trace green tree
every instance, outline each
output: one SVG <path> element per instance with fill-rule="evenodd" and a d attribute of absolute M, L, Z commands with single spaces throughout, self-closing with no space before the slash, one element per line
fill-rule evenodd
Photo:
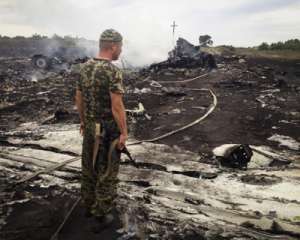
<path fill-rule="evenodd" d="M 60 36 L 56 34 L 55 33 L 52 37 L 53 40 L 61 40 L 64 39 Z"/>
<path fill-rule="evenodd" d="M 18 36 L 20 35 L 16 36 L 12 39 L 18 40 L 22 40 L 27 39 L 23 36 Z"/>
<path fill-rule="evenodd" d="M 269 46 L 267 43 L 263 43 L 260 45 L 258 47 L 259 50 L 298 50 L 296 51 L 300 50 L 300 40 L 298 39 L 291 39 L 284 42 L 278 41 L 280 42 L 275 43 L 271 43 Z"/>
<path fill-rule="evenodd" d="M 292 40 L 287 40 L 284 44 L 286 49 L 296 50 L 300 50 L 300 43 L 299 39 L 290 39 Z"/>
<path fill-rule="evenodd" d="M 63 41 L 64 39 L 64 44 L 65 42 L 66 46 L 71 47 L 76 46 L 76 42 L 75 38 L 74 38 L 71 36 L 64 36 Z"/>
<path fill-rule="evenodd" d="M 268 43 L 264 42 L 262 44 L 258 46 L 258 49 L 261 50 L 269 50 L 269 46 Z"/>

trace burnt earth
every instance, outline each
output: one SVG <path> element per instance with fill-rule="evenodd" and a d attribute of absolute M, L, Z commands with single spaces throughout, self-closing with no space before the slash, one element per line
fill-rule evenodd
<path fill-rule="evenodd" d="M 251 58 L 240 61 L 241 57 L 233 58 L 220 58 L 218 62 L 218 70 L 210 72 L 207 76 L 187 83 L 166 83 L 166 81 L 179 81 L 195 77 L 207 73 L 206 69 L 165 69 L 158 72 L 126 72 L 125 84 L 128 93 L 125 97 L 126 109 L 135 109 L 141 102 L 145 108 L 145 114 L 127 114 L 132 137 L 140 140 L 156 137 L 187 124 L 204 115 L 212 102 L 212 97 L 206 92 L 191 89 L 210 88 L 218 97 L 218 104 L 214 112 L 199 124 L 182 132 L 159 141 L 160 143 L 198 153 L 200 162 L 216 167 L 217 163 L 211 152 L 213 148 L 222 144 L 239 143 L 254 145 L 265 145 L 281 151 L 284 147 L 267 139 L 275 134 L 292 137 L 295 141 L 300 141 L 300 117 L 299 113 L 300 91 L 299 61 L 278 60 Z M 0 145 L 20 148 L 24 145 L 10 143 L 9 138 L 13 136 L 25 140 L 33 138 L 38 139 L 44 136 L 25 131 L 11 132 L 17 127 L 21 127 L 25 124 L 34 125 L 60 123 L 66 124 L 79 122 L 74 103 L 74 98 L 76 75 L 68 72 L 52 72 L 46 71 L 38 72 L 32 67 L 29 59 L 20 58 L 16 59 L 0 59 Z M 14 187 L 15 171 L 3 171 L 0 175 L 1 198 L 0 203 L 6 205 L 11 202 L 9 209 L 0 207 L 2 217 L 10 213 L 1 231 L 1 239 L 11 240 L 16 239 L 49 239 L 55 231 L 78 196 L 79 191 L 70 191 L 61 186 L 43 188 L 41 180 L 41 186 L 22 185 Z M 80 207 L 77 207 L 60 235 L 60 239 L 100 239 L 81 229 L 86 223 Z M 213 239 L 217 232 L 198 227 L 196 232 L 178 227 L 167 239 Z M 281 181 L 280 177 L 261 174 L 245 173 L 239 180 L 246 184 L 263 186 L 277 184 Z M 208 182 L 218 176 L 218 171 L 203 174 L 190 169 L 171 172 L 173 177 L 188 177 L 196 181 L 200 175 Z M 150 182 L 141 177 L 135 180 L 128 180 L 126 187 L 134 189 L 151 187 Z M 138 171 L 155 170 L 166 173 L 167 168 L 159 164 L 140 162 Z M 101 236 L 104 239 L 117 239 L 118 235 L 116 231 L 119 226 L 114 226 Z M 166 193 L 149 189 L 148 194 L 157 197 Z M 186 202 L 201 205 L 203 200 L 187 199 Z M 151 203 L 151 198 L 138 200 L 146 206 Z M 157 224 L 168 227 L 169 223 L 163 218 Z M 274 233 L 285 233 L 278 228 L 274 220 Z M 24 165 L 19 168 L 20 172 L 29 171 L 28 166 Z M 160 82 L 163 87 L 151 86 L 152 81 Z M 297 150 L 289 149 L 295 155 L 299 154 Z M 70 154 L 72 152 L 60 150 L 60 153 Z M 161 235 L 157 236 L 153 233 L 153 239 L 159 239 Z M 175 181 L 176 186 L 185 181 Z M 54 152 L 54 147 L 45 149 Z M 38 145 L 26 145 L 33 148 Z M 79 181 L 77 174 L 74 180 Z"/>

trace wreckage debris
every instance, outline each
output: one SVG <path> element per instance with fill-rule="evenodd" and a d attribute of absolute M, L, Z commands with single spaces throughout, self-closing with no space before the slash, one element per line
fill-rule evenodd
<path fill-rule="evenodd" d="M 124 82 L 128 89 L 125 99 L 132 131 L 128 147 L 136 163 L 122 159 L 118 200 L 118 211 L 123 227 L 118 233 L 124 239 L 148 237 L 152 239 L 185 239 L 190 236 L 197 239 L 296 239 L 300 238 L 299 225 L 300 215 L 298 185 L 299 177 L 298 130 L 299 126 L 298 93 L 299 83 L 294 62 L 284 63 L 231 55 L 227 57 L 216 56 L 218 71 L 208 73 L 202 66 L 190 68 L 190 66 L 173 68 L 169 65 L 158 70 L 154 69 L 130 73 L 125 77 Z M 1 190 L 0 219 L 1 235 L 10 240 L 27 235 L 32 239 L 50 239 L 78 197 L 79 193 L 81 139 L 78 132 L 78 120 L 73 104 L 76 76 L 69 72 L 61 73 L 55 69 L 36 69 L 29 58 L 0 59 L 0 90 L 1 102 L 0 111 L 1 129 L 0 184 Z M 251 143 L 252 156 L 247 165 L 247 171 L 219 166 L 211 151 L 216 146 L 230 142 Z M 65 239 L 74 239 L 84 233 L 86 238 L 91 237 L 79 227 L 86 223 L 78 206 L 58 237 Z M 202 116 L 213 109 L 213 113 L 205 120 L 190 126 L 192 121 Z M 208 89 L 212 89 L 218 100 L 217 107 L 211 100 Z M 22 180 L 26 180 L 15 189 L 13 184 Z M 145 139 L 158 141 L 154 143 L 142 141 Z M 180 131 L 175 131 L 185 125 L 189 126 Z M 29 226 L 24 219 L 32 219 Z M 223 81 L 233 85 L 228 88 Z M 239 166 L 240 162 L 236 160 L 234 166 Z"/>
<path fill-rule="evenodd" d="M 279 143 L 279 146 L 285 146 L 292 150 L 298 151 L 299 149 L 300 151 L 300 143 L 298 142 L 294 139 L 288 136 L 278 135 L 280 134 L 276 134 L 268 138 L 269 141 L 274 141 Z"/>
<path fill-rule="evenodd" d="M 185 92 L 184 88 L 168 87 L 162 87 L 162 92 L 168 96 L 173 96 L 177 97 L 182 96 L 186 96 L 187 94 Z"/>
<path fill-rule="evenodd" d="M 244 170 L 246 170 L 253 154 L 252 149 L 246 144 L 245 144 L 240 145 L 236 144 L 229 145 L 224 145 L 218 148 L 215 148 L 213 151 L 222 166 L 234 168 L 238 168 Z"/>
<path fill-rule="evenodd" d="M 70 72 L 71 66 L 71 65 L 84 63 L 90 59 L 87 57 L 72 59 L 67 59 L 61 55 L 57 55 L 51 56 L 51 57 L 40 54 L 36 54 L 31 57 L 31 61 L 34 67 L 38 69 L 47 70 L 52 69 L 69 70 Z"/>
<path fill-rule="evenodd" d="M 179 38 L 174 49 L 169 52 L 169 56 L 167 60 L 159 63 L 153 64 L 149 67 L 150 70 L 159 71 L 170 67 L 173 68 L 194 68 L 205 67 L 211 70 L 217 67 L 216 62 L 213 55 L 201 51 L 199 46 L 195 46 L 190 43 L 186 40 L 182 38 Z M 171 72 L 167 74 L 170 76 Z M 172 75 L 173 77 L 173 72 Z"/>
<path fill-rule="evenodd" d="M 274 184 L 279 183 L 283 180 L 281 178 L 274 175 L 270 175 L 260 174 L 258 175 L 245 175 L 241 177 L 241 181 L 248 184 L 259 185 L 272 185 Z"/>

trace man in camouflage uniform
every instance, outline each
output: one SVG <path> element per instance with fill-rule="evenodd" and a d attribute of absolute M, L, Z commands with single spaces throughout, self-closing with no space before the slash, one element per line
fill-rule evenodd
<path fill-rule="evenodd" d="M 109 150 L 112 142 L 118 138 L 117 148 L 120 150 L 125 147 L 125 143 L 127 139 L 127 131 L 126 116 L 122 98 L 124 91 L 122 80 L 122 73 L 116 66 L 111 63 L 112 60 L 117 60 L 121 52 L 122 46 L 122 37 L 119 33 L 112 29 L 108 29 L 101 34 L 99 42 L 100 51 L 97 57 L 90 60 L 81 66 L 80 72 L 80 76 L 77 83 L 76 98 L 76 105 L 81 119 L 80 131 L 83 136 L 82 161 L 82 180 L 81 184 L 82 198 L 88 214 L 92 214 L 98 220 L 103 224 L 108 224 L 112 222 L 113 218 L 111 211 L 116 194 L 117 188 L 117 176 L 119 168 L 120 152 L 115 151 L 113 156 L 108 162 L 109 156 Z"/>

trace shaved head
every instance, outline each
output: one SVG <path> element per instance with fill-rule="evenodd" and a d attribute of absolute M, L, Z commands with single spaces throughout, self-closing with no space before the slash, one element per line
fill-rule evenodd
<path fill-rule="evenodd" d="M 105 41 L 101 40 L 99 42 L 99 46 L 100 50 L 104 50 L 105 51 L 109 50 L 113 48 L 113 46 L 117 44 L 116 42 L 109 41 Z"/>

